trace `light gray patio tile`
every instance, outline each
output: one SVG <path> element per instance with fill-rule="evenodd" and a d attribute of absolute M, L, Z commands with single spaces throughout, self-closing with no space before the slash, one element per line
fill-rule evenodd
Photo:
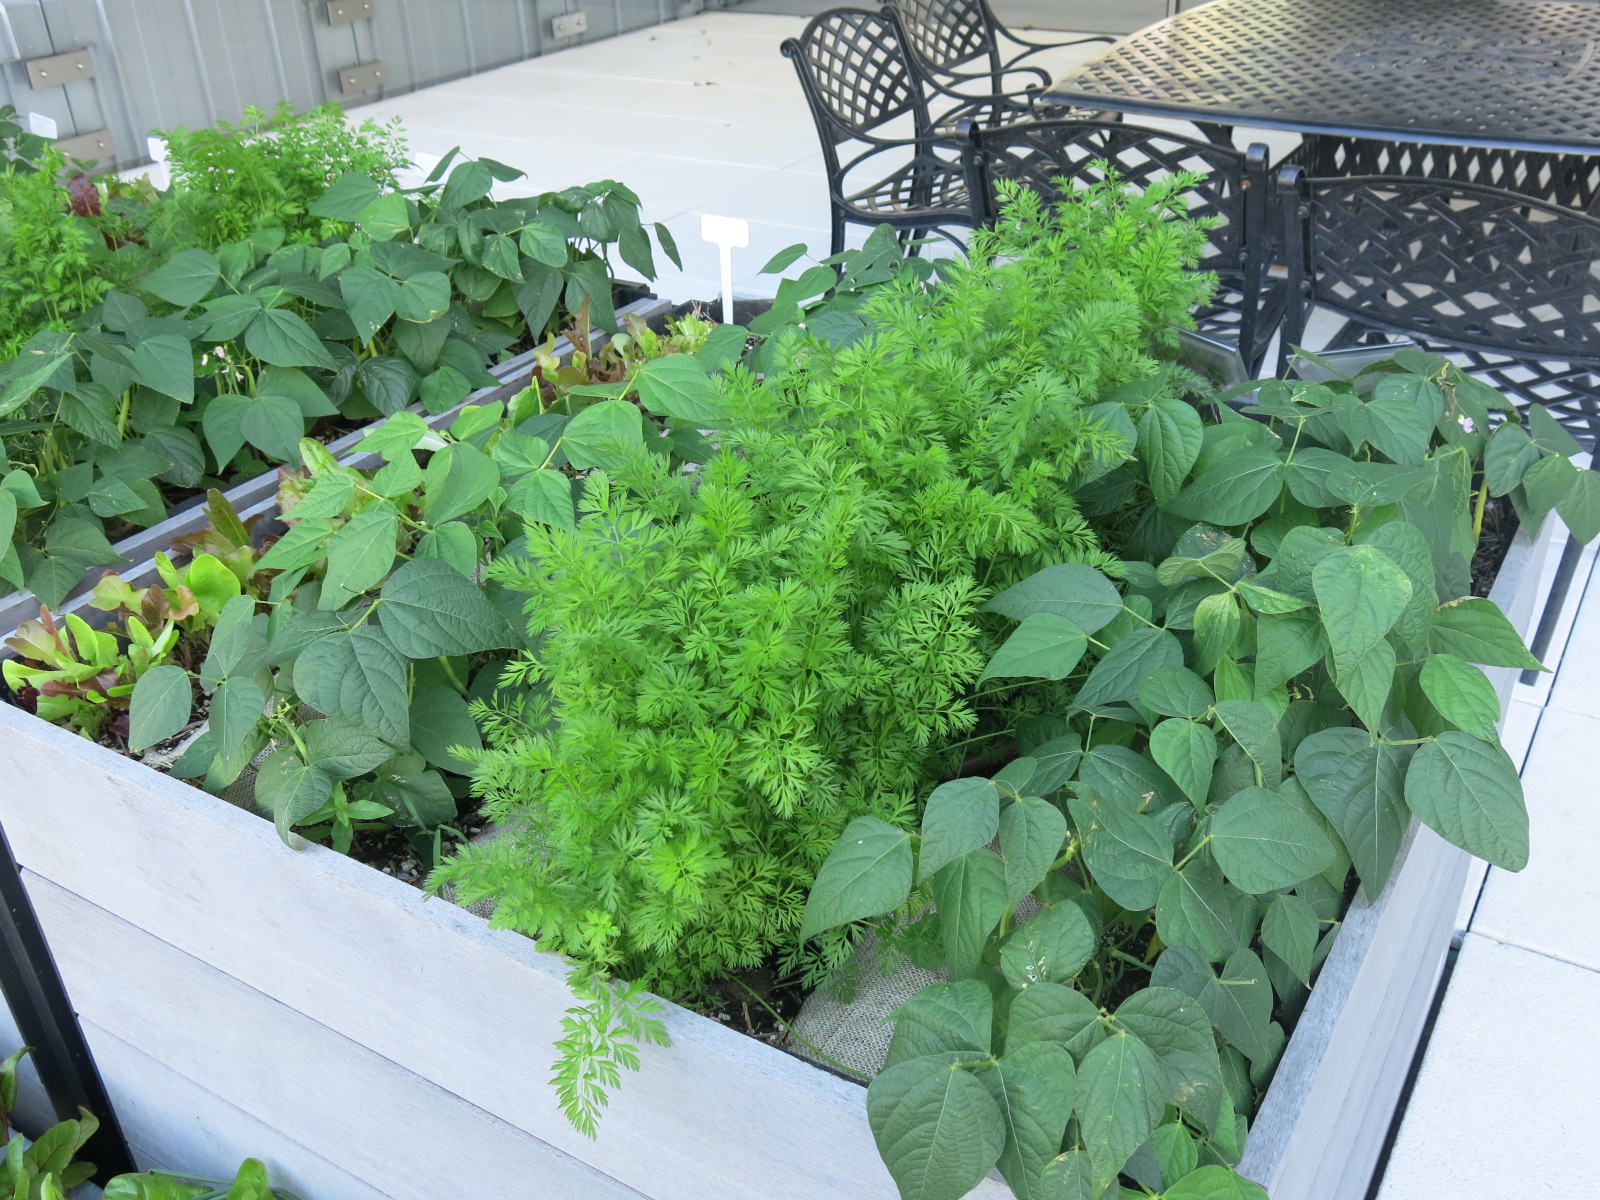
<path fill-rule="evenodd" d="M 746 167 L 789 168 L 802 163 L 820 162 L 818 139 L 814 126 L 798 95 L 792 109 L 754 118 L 696 122 L 690 127 L 682 127 L 663 136 L 651 149 L 656 153 L 684 159 L 742 165 Z"/>
<path fill-rule="evenodd" d="M 706 200 L 706 211 L 802 228 L 823 229 L 828 228 L 829 210 L 827 188 L 824 180 L 809 173 L 790 174 L 784 170 L 751 177 L 745 184 Z"/>
<path fill-rule="evenodd" d="M 1595 1130 L 1600 1124 L 1593 1017 L 1600 1008 L 1600 974 L 1468 933 L 1376 1200 L 1528 1200 L 1594 1196 L 1600 1171 Z"/>
<path fill-rule="evenodd" d="M 782 187 L 773 169 L 760 170 L 725 163 L 701 162 L 657 154 L 642 157 L 630 165 L 626 177 L 617 177 L 640 196 L 646 220 L 665 220 L 686 213 L 709 212 L 748 219 L 767 216 L 763 211 L 736 211 L 717 206 L 716 197 L 735 189 L 751 189 L 755 195 L 763 195 L 766 188 L 777 189 Z M 694 225 L 694 237 L 699 238 L 698 216 Z"/>
<path fill-rule="evenodd" d="M 1600 745 L 1600 719 L 1557 709 L 1545 709 L 1522 775 L 1531 823 L 1530 865 L 1519 873 L 1491 869 L 1472 926 L 1473 931 L 1502 941 L 1600 970 L 1600 922 L 1593 918 L 1600 909 L 1600 804 L 1596 804 L 1596 750 Z"/>

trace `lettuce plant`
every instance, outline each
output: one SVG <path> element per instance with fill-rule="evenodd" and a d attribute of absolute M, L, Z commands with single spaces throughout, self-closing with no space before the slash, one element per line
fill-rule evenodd
<path fill-rule="evenodd" d="M 868 1089 L 869 1118 L 885 1161 L 905 1196 L 956 1200 L 997 1165 L 1017 1197 L 1102 1197 L 1122 1179 L 1164 1196 L 1265 1195 L 1225 1170 L 1242 1154 L 1248 1120 L 1338 927 L 1350 871 L 1370 898 L 1382 892 L 1413 817 L 1464 849 L 1510 871 L 1528 862 L 1528 820 L 1516 768 L 1498 742 L 1499 698 L 1479 666 L 1538 668 L 1504 614 L 1470 590 L 1480 496 L 1517 487 L 1527 520 L 1556 505 L 1583 538 L 1600 531 L 1600 498 L 1563 455 L 1574 450 L 1542 408 L 1532 410 L 1530 441 L 1509 404 L 1441 358 L 1405 352 L 1349 383 L 1268 382 L 1241 415 L 1223 406 L 1216 421 L 1159 388 L 1129 389 L 1107 424 L 1123 432 L 1125 502 L 1103 516 L 1104 535 L 1121 543 L 1120 582 L 1085 565 L 1052 566 L 989 598 L 986 608 L 1015 622 L 983 672 L 1012 690 L 1044 690 L 1050 701 L 1011 729 L 1019 755 L 995 775 L 952 778 L 929 793 L 918 832 L 865 814 L 847 828 L 810 893 L 801 933 L 810 938 L 875 917 L 887 942 L 947 976 L 900 1008 L 887 1063 Z M 1561 496 L 1541 492 L 1533 471 L 1568 481 Z M 1521 484 L 1504 464 L 1525 450 Z"/>

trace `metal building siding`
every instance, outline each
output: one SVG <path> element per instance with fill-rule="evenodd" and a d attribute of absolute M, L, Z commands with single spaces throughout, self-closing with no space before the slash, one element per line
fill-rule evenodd
<path fill-rule="evenodd" d="M 269 109 L 286 100 L 302 109 L 330 99 L 359 104 L 677 18 L 684 0 L 374 0 L 373 17 L 344 25 L 330 25 L 323 0 L 0 0 L 0 103 L 54 119 L 61 139 L 105 129 L 115 142 L 118 168 L 145 160 L 147 134 L 157 130 L 239 120 L 247 106 Z M 25 61 L 86 46 L 94 56 L 95 78 L 37 90 L 30 86 Z M 342 93 L 340 71 L 381 61 L 384 78 L 376 89 L 351 95 Z M 589 16 L 587 34 L 558 41 L 550 36 L 550 18 L 581 9 Z"/>

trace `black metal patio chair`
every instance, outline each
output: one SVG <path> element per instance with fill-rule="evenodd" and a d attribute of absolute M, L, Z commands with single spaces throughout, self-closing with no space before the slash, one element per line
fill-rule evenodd
<path fill-rule="evenodd" d="M 1310 312 L 1319 307 L 1344 320 L 1326 345 L 1337 348 L 1407 336 L 1430 351 L 1452 356 L 1464 370 L 1520 403 L 1542 403 L 1582 441 L 1592 442 L 1600 404 L 1600 243 L 1600 220 L 1565 205 L 1479 184 L 1410 175 L 1312 177 L 1299 166 L 1287 166 L 1278 174 L 1285 218 L 1285 244 L 1293 299 L 1285 320 L 1282 362 L 1303 337 Z"/>
<path fill-rule="evenodd" d="M 936 137 L 921 78 L 907 54 L 905 35 L 893 10 L 869 11 L 842 8 L 826 11 L 809 22 L 798 38 L 785 40 L 781 51 L 793 61 L 821 140 L 831 204 L 832 253 L 843 252 L 845 224 L 888 225 L 915 238 L 934 231 L 960 245 L 953 228 L 969 228 L 977 223 L 958 142 Z"/>
<path fill-rule="evenodd" d="M 1127 183 L 1138 188 L 1182 170 L 1200 173 L 1204 178 L 1186 194 L 1191 217 L 1221 217 L 1223 223 L 1209 234 L 1209 250 L 1198 269 L 1216 271 L 1222 288 L 1210 305 L 1196 313 L 1197 326 L 1205 337 L 1233 347 L 1253 375 L 1263 360 L 1283 314 L 1288 294 L 1287 283 L 1268 274 L 1280 242 L 1280 222 L 1274 219 L 1267 147 L 1253 143 L 1246 151 L 1121 122 L 1080 120 L 1020 123 L 986 129 L 970 119 L 960 126 L 969 143 L 969 185 L 985 225 L 999 218 L 996 183 L 1005 179 L 1025 185 L 1049 201 L 1059 197 L 1065 184 L 1098 182 L 1105 177 L 1100 162 L 1109 162 Z"/>
<path fill-rule="evenodd" d="M 1108 35 L 1080 36 L 1057 42 L 1035 42 L 1017 36 L 997 19 L 986 0 L 886 0 L 886 7 L 894 8 L 905 34 L 907 48 L 935 104 L 954 103 L 934 120 L 938 129 L 952 128 L 957 120 L 970 116 L 992 126 L 1018 120 L 1058 118 L 1069 115 L 1067 110 L 1039 103 L 1042 90 L 1052 84 L 1052 75 L 1037 65 L 1019 65 L 1023 60 L 1044 50 L 1115 40 Z M 1021 52 L 1006 58 L 1002 43 L 1021 48 Z M 986 94 L 971 91 L 972 84 L 988 90 Z"/>
<path fill-rule="evenodd" d="M 1304 337 L 1308 316 L 1319 307 L 1344 320 L 1326 345 L 1335 349 L 1405 338 L 1442 355 L 1518 404 L 1540 403 L 1593 453 L 1600 430 L 1600 220 L 1565 204 L 1472 183 L 1407 175 L 1314 177 L 1292 164 L 1278 174 L 1285 218 L 1291 300 L 1284 324 L 1280 367 Z M 1570 538 L 1532 645 L 1536 657 L 1546 650 L 1582 547 Z"/>

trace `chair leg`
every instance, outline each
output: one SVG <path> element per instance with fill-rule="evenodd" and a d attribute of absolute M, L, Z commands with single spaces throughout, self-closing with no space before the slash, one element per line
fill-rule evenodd
<path fill-rule="evenodd" d="M 846 222 L 843 214 L 836 205 L 832 210 L 831 217 L 831 230 L 832 234 L 830 256 L 837 256 L 844 252 L 845 227 Z"/>

